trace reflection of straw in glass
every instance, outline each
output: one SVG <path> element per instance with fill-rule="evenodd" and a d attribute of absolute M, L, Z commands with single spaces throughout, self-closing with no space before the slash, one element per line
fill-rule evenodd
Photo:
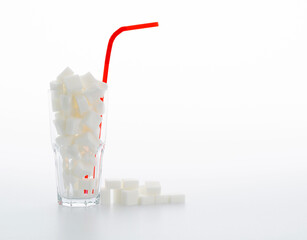
<path fill-rule="evenodd" d="M 108 72 L 110 59 L 111 52 L 113 43 L 116 37 L 121 33 L 125 31 L 135 30 L 140 29 L 153 27 L 157 27 L 158 26 L 158 22 L 154 22 L 152 23 L 139 24 L 137 25 L 125 26 L 121 27 L 112 34 L 109 40 L 106 53 L 104 69 L 103 78 L 103 82 L 107 83 Z"/>

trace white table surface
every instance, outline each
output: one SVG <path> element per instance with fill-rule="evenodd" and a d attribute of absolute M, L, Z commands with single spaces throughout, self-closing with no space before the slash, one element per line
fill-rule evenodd
<path fill-rule="evenodd" d="M 226 173 L 227 166 L 219 172 L 212 163 L 204 173 L 202 178 L 195 169 L 195 178 L 170 180 L 164 179 L 161 183 L 165 193 L 167 192 L 165 188 L 180 190 L 186 194 L 186 205 L 142 206 L 125 207 L 121 206 L 98 206 L 86 208 L 71 208 L 58 206 L 56 202 L 55 187 L 52 171 L 45 168 L 46 177 L 41 176 L 43 180 L 34 183 L 35 177 L 23 174 L 19 183 L 20 191 L 14 191 L 5 188 L 6 184 L 1 182 L 2 189 L 0 211 L 0 219 L 1 239 L 215 239 L 243 239 L 306 239 L 307 235 L 306 228 L 307 224 L 306 177 L 303 171 L 296 173 L 284 167 L 278 169 L 285 171 L 282 175 L 275 171 L 269 174 L 264 171 L 258 175 L 250 176 L 247 172 L 239 177 L 238 172 Z M 18 188 L 17 184 L 12 187 Z"/>

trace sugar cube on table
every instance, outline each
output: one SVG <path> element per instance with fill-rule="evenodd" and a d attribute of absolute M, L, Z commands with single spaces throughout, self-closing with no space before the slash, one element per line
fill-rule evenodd
<path fill-rule="evenodd" d="M 63 78 L 73 75 L 73 71 L 68 67 L 67 67 L 58 75 L 57 80 L 59 80 L 59 81 L 63 80 Z"/>
<path fill-rule="evenodd" d="M 139 186 L 139 193 L 142 195 L 147 195 L 145 186 L 144 185 L 140 185 L 142 186 Z"/>
<path fill-rule="evenodd" d="M 158 204 L 168 204 L 169 202 L 170 197 L 167 195 L 159 195 L 155 196 L 155 203 Z"/>
<path fill-rule="evenodd" d="M 139 195 L 138 190 L 122 190 L 121 193 L 121 203 L 124 205 L 128 206 L 137 205 L 138 203 L 138 197 Z"/>
<path fill-rule="evenodd" d="M 127 190 L 138 189 L 139 185 L 139 180 L 130 178 L 130 180 L 128 177 L 127 179 L 123 179 L 122 181 L 123 185 L 123 189 Z"/>
<path fill-rule="evenodd" d="M 161 192 L 161 187 L 160 182 L 154 181 L 146 181 L 145 184 L 146 194 L 149 195 L 159 195 Z"/>
<path fill-rule="evenodd" d="M 110 189 L 106 188 L 101 188 L 100 193 L 100 203 L 103 205 L 110 205 L 111 201 Z"/>
<path fill-rule="evenodd" d="M 183 194 L 173 194 L 175 195 L 170 195 L 170 203 L 173 204 L 181 204 L 185 202 L 185 195 Z"/>
<path fill-rule="evenodd" d="M 139 196 L 139 204 L 142 205 L 151 205 L 155 204 L 155 196 Z"/>
<path fill-rule="evenodd" d="M 122 181 L 119 179 L 105 179 L 105 187 L 109 189 L 120 189 L 122 186 Z"/>
<path fill-rule="evenodd" d="M 85 97 L 82 95 L 78 96 L 75 97 L 78 107 L 78 108 L 80 115 L 82 115 L 89 110 L 89 106 L 87 101 Z"/>
<path fill-rule="evenodd" d="M 63 82 L 66 90 L 68 93 L 76 93 L 81 92 L 82 88 L 81 80 L 79 76 L 80 75 L 74 75 L 70 76 L 63 78 Z"/>
<path fill-rule="evenodd" d="M 66 119 L 66 126 L 65 131 L 67 135 L 74 135 L 80 133 L 81 129 L 81 119 L 79 118 L 70 117 Z"/>
<path fill-rule="evenodd" d="M 113 202 L 115 204 L 121 204 L 121 189 L 114 189 L 112 190 Z"/>

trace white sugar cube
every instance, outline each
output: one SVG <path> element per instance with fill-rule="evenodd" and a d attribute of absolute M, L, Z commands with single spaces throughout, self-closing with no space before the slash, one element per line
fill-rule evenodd
<path fill-rule="evenodd" d="M 69 117 L 68 119 L 67 117 L 66 123 L 66 127 L 65 131 L 67 135 L 74 135 L 80 133 L 81 129 L 81 119 L 79 118 Z"/>
<path fill-rule="evenodd" d="M 71 136 L 65 136 L 62 135 L 58 136 L 55 140 L 56 144 L 59 146 L 67 146 L 71 145 L 72 141 L 73 141 L 73 137 Z"/>
<path fill-rule="evenodd" d="M 83 163 L 82 161 L 77 161 L 75 166 L 73 167 L 72 172 L 73 176 L 80 178 L 82 178 L 86 176 L 86 175 L 91 176 L 93 173 L 94 166 L 90 164 Z"/>
<path fill-rule="evenodd" d="M 77 160 L 81 159 L 80 152 L 78 146 L 79 145 L 74 144 L 73 145 L 66 147 L 66 153 L 68 157 L 72 159 Z"/>
<path fill-rule="evenodd" d="M 155 196 L 155 203 L 158 204 L 168 204 L 169 202 L 170 197 L 167 195 L 159 195 Z"/>
<path fill-rule="evenodd" d="M 52 111 L 55 112 L 59 111 L 61 110 L 60 101 L 60 92 L 58 91 L 52 90 L 51 93 L 51 99 Z"/>
<path fill-rule="evenodd" d="M 89 102 L 92 104 L 99 101 L 102 97 L 103 99 L 104 94 L 104 90 L 103 90 L 100 88 L 92 86 L 93 87 L 90 87 L 86 89 L 85 88 L 84 94 Z"/>
<path fill-rule="evenodd" d="M 97 81 L 90 72 L 89 72 L 85 74 L 80 76 L 81 82 L 84 89 L 86 89 L 92 86 L 95 86 L 96 85 L 96 81 Z"/>
<path fill-rule="evenodd" d="M 173 204 L 181 204 L 185 202 L 185 195 L 183 194 L 177 194 L 173 195 L 170 195 L 170 203 Z"/>
<path fill-rule="evenodd" d="M 90 132 L 87 132 L 80 135 L 75 139 L 75 143 L 79 145 L 83 150 L 92 152 L 92 153 L 96 154 L 98 148 L 101 143 L 101 141 L 94 135 Z"/>
<path fill-rule="evenodd" d="M 151 205 L 155 204 L 155 197 L 153 196 L 140 196 L 139 199 L 139 204 L 142 205 Z"/>
<path fill-rule="evenodd" d="M 111 190 L 113 191 L 113 203 L 116 204 L 121 204 L 121 189 L 115 189 Z"/>
<path fill-rule="evenodd" d="M 137 205 L 138 203 L 138 197 L 139 195 L 138 190 L 122 190 L 121 193 L 121 203 L 124 205 L 128 206 Z"/>
<path fill-rule="evenodd" d="M 82 123 L 86 126 L 92 130 L 90 131 L 96 132 L 98 127 L 99 127 L 100 122 L 101 124 L 102 119 L 99 114 L 98 114 L 94 112 L 91 111 L 87 113 L 84 117 Z"/>
<path fill-rule="evenodd" d="M 84 96 L 80 95 L 81 96 L 77 96 L 75 97 L 78 107 L 79 113 L 82 115 L 89 110 L 89 106 L 87 100 Z"/>
<path fill-rule="evenodd" d="M 104 188 L 103 187 L 100 191 L 100 201 L 102 205 L 110 205 L 111 201 L 111 198 L 110 189 Z"/>
<path fill-rule="evenodd" d="M 79 179 L 72 176 L 72 175 L 65 173 L 63 175 L 63 183 L 64 187 L 70 189 L 68 188 L 73 188 L 75 191 L 79 189 Z"/>
<path fill-rule="evenodd" d="M 105 92 L 106 91 L 108 87 L 107 84 L 101 81 L 97 81 L 97 85 L 99 89 L 100 88 L 103 92 L 104 94 Z"/>
<path fill-rule="evenodd" d="M 135 179 L 123 179 L 122 181 L 123 189 L 127 190 L 138 189 L 139 185 L 139 180 Z"/>
<path fill-rule="evenodd" d="M 141 186 L 139 186 L 139 191 L 140 195 L 147 195 L 145 186 L 143 185 Z"/>
<path fill-rule="evenodd" d="M 66 91 L 70 93 L 74 93 L 81 92 L 82 88 L 81 80 L 80 79 L 79 75 L 73 75 L 68 77 L 67 77 L 63 79 L 64 85 L 66 89 Z"/>
<path fill-rule="evenodd" d="M 51 81 L 50 84 L 50 90 L 53 90 L 61 92 L 63 91 L 63 86 L 62 82 L 61 82 L 57 80 L 55 81 Z"/>
<path fill-rule="evenodd" d="M 122 181 L 119 179 L 105 179 L 105 187 L 111 189 L 120 189 L 122 186 Z"/>
<path fill-rule="evenodd" d="M 161 186 L 159 182 L 155 181 L 147 181 L 145 182 L 146 194 L 149 195 L 159 195 L 161 192 Z"/>
<path fill-rule="evenodd" d="M 65 132 L 65 121 L 66 123 L 65 119 L 59 119 L 55 118 L 57 119 L 53 120 L 54 125 L 58 134 L 61 135 L 63 135 Z"/>
<path fill-rule="evenodd" d="M 99 101 L 93 104 L 94 111 L 100 115 L 101 115 L 105 113 L 105 103 L 103 101 Z"/>
<path fill-rule="evenodd" d="M 63 80 L 63 78 L 73 75 L 73 71 L 68 67 L 66 68 L 58 75 L 57 80 L 61 80 L 59 81 Z"/>
<path fill-rule="evenodd" d="M 82 161 L 90 164 L 95 164 L 96 160 L 96 158 L 94 154 L 87 152 L 85 153 L 84 153 L 82 157 Z"/>
<path fill-rule="evenodd" d="M 69 116 L 72 112 L 73 108 L 72 101 L 72 97 L 71 95 L 67 95 L 61 94 L 59 97 L 60 104 L 62 112 L 67 116 Z"/>

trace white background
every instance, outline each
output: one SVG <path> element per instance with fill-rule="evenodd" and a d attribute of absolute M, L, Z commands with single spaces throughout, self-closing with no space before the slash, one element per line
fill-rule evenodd
<path fill-rule="evenodd" d="M 0 116 L 1 173 L 0 178 L 0 239 L 9 239 L 235 239 L 307 239 L 307 97 L 306 90 L 307 70 L 307 1 L 299 0 L 168 1 L 164 0 L 148 1 L 135 0 L 125 1 L 20 1 L 0 1 L 0 71 L 1 75 Z M 109 36 L 120 26 L 159 21 L 160 27 L 123 33 L 115 40 L 109 72 L 109 101 L 107 145 L 103 168 L 104 177 L 134 177 L 143 180 L 160 180 L 164 193 L 177 192 L 186 193 L 186 204 L 178 206 L 122 207 L 109 208 L 100 206 L 86 209 L 71 209 L 57 206 L 54 167 L 49 134 L 47 85 L 68 65 L 77 73 L 92 72 L 98 79 L 102 78 L 105 52 Z"/>

